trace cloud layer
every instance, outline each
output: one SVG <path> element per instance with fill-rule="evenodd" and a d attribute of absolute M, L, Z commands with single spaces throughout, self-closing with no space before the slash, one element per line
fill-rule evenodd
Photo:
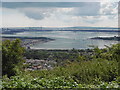
<path fill-rule="evenodd" d="M 3 26 L 113 26 L 117 27 L 118 24 L 117 19 L 118 9 L 118 5 L 117 3 L 109 2 L 102 2 L 104 3 L 96 2 L 77 2 L 71 3 L 73 2 L 50 2 L 44 3 L 46 2 L 38 3 L 17 3 L 13 2 L 15 3 L 3 3 Z M 9 22 L 13 21 L 12 22 L 12 23 Z"/>

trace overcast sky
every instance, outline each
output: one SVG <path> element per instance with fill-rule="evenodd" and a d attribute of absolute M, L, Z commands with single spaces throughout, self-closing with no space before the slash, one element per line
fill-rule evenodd
<path fill-rule="evenodd" d="M 4 27 L 39 27 L 43 26 L 52 27 L 58 27 L 77 26 L 90 26 L 94 27 L 98 26 L 103 27 L 117 27 L 118 25 L 118 3 L 116 2 L 3 2 L 2 5 L 2 14 L 1 13 L 0 15 L 2 15 L 2 25 Z"/>
<path fill-rule="evenodd" d="M 3 2 L 102 2 L 100 1 L 105 2 L 116 2 L 120 1 L 120 0 L 0 0 Z"/>

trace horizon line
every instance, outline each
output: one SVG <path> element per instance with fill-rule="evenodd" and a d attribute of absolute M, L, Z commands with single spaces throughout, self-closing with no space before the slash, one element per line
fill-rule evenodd
<path fill-rule="evenodd" d="M 9 27 L 0 27 L 3 28 L 11 28 L 24 27 L 45 27 L 52 28 L 50 27 L 54 28 L 58 28 L 57 27 L 61 28 L 68 27 L 96 27 L 109 28 L 120 28 L 119 26 L 115 27 L 111 26 L 113 27 L 103 26 L 104 27 L 100 26 L 11 26 Z"/>

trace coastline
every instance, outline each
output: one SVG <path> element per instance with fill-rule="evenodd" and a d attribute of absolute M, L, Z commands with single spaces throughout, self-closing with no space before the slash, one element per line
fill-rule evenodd
<path fill-rule="evenodd" d="M 105 40 L 109 40 L 120 41 L 120 37 L 119 36 L 115 36 L 113 37 L 95 37 L 90 39 L 92 39 Z"/>
<path fill-rule="evenodd" d="M 34 45 L 38 43 L 46 43 L 50 41 L 54 41 L 56 39 L 53 39 L 45 37 L 12 37 L 6 36 L 2 36 L 2 41 L 8 40 L 12 40 L 11 41 L 16 39 L 20 39 L 22 42 L 22 44 L 21 44 L 23 47 L 30 48 L 30 46 Z"/>

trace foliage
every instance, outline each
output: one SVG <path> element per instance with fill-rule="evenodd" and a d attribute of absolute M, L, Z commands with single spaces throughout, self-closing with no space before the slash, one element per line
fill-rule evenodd
<path fill-rule="evenodd" d="M 0 89 L 2 89 L 2 80 L 0 78 Z"/>
<path fill-rule="evenodd" d="M 118 68 L 119 61 L 120 55 L 119 57 L 120 51 L 120 44 L 117 44 L 110 47 L 106 46 L 107 47 L 103 49 L 99 49 L 98 46 L 91 50 L 74 50 L 76 49 L 71 50 L 61 51 L 33 50 L 27 50 L 24 55 L 25 56 L 29 59 L 32 58 L 33 60 L 35 59 L 52 60 L 57 62 L 57 66 L 55 67 L 51 70 L 44 70 L 26 71 L 22 71 L 19 75 L 13 76 L 11 76 L 12 73 L 16 74 L 16 66 L 20 67 L 23 56 L 23 49 L 20 45 L 20 44 L 19 40 L 14 41 L 5 41 L 2 47 L 3 48 L 4 64 L 9 66 L 4 67 L 7 72 L 7 75 L 10 75 L 11 77 L 4 76 L 3 79 L 3 88 L 51 88 L 119 88 L 120 82 L 120 77 L 118 73 L 119 67 Z M 18 72 L 20 72 L 18 68 Z"/>
<path fill-rule="evenodd" d="M 50 79 L 40 78 L 34 78 L 28 75 L 26 76 L 22 77 L 24 76 L 15 76 L 10 78 L 10 79 L 6 77 L 2 78 L 4 79 L 3 86 L 5 88 L 59 88 L 62 87 L 60 88 L 65 87 L 71 87 L 71 88 L 76 86 L 77 84 L 78 83 L 67 81 L 67 79 L 66 81 L 64 77 L 59 77 Z"/>
<path fill-rule="evenodd" d="M 58 66 L 56 67 L 52 70 L 33 71 L 28 71 L 25 73 L 29 73 L 33 76 L 36 77 L 40 76 L 38 77 L 51 78 L 61 76 L 65 76 L 66 78 L 70 76 L 71 77 L 77 82 L 80 83 L 86 83 L 90 84 L 91 83 L 95 84 L 96 83 L 96 79 L 99 79 L 99 81 L 108 82 L 110 82 L 114 80 L 114 78 L 118 77 L 119 76 L 118 72 L 119 68 L 118 65 L 119 67 L 118 63 L 119 65 L 118 59 L 119 53 L 115 53 L 118 52 L 119 52 L 118 46 L 120 45 L 118 43 L 117 45 L 113 45 L 112 47 L 102 49 L 96 48 L 95 47 L 92 53 L 94 53 L 88 57 L 83 55 L 79 55 L 77 58 L 73 58 L 76 60 L 72 61 L 68 59 L 60 62 L 62 63 L 63 61 L 64 65 L 62 66 Z"/>
<path fill-rule="evenodd" d="M 57 62 L 58 67 L 59 66 L 62 66 L 66 63 L 63 63 L 67 61 L 66 60 L 73 61 L 77 60 L 75 61 L 79 60 L 78 61 L 81 59 L 77 59 L 83 57 L 84 59 L 84 56 L 88 58 L 89 58 L 89 54 L 87 57 L 86 54 L 88 53 L 82 50 L 78 50 L 72 49 L 74 50 L 26 50 L 25 54 L 24 55 L 27 59 L 31 59 L 35 60 L 33 59 L 44 60 L 48 60 Z"/>
<path fill-rule="evenodd" d="M 20 76 L 12 76 L 10 79 L 5 76 L 3 78 L 4 82 L 3 80 L 3 88 L 22 88 L 26 89 L 31 88 L 119 88 L 119 86 L 117 82 L 118 81 L 113 81 L 108 83 L 106 82 L 98 82 L 100 83 L 95 85 L 91 84 L 79 84 L 73 80 L 69 79 L 71 78 L 70 76 L 68 81 L 64 76 L 63 78 L 63 76 L 55 78 L 48 79 L 44 78 L 41 78 L 37 77 L 39 78 L 34 78 L 29 75 L 22 76 L 18 75 Z"/>
<path fill-rule="evenodd" d="M 23 57 L 24 49 L 22 46 L 21 48 L 20 41 L 21 40 L 17 39 L 13 41 L 8 40 L 4 41 L 2 45 L 2 68 L 3 68 L 2 72 L 3 70 L 2 74 L 5 75 L 7 74 L 9 77 L 16 74 L 19 68 L 21 68 L 23 61 Z"/>
<path fill-rule="evenodd" d="M 91 84 L 89 83 L 94 83 L 96 78 L 98 78 L 102 81 L 107 82 L 109 82 L 113 80 L 118 76 L 118 66 L 117 62 L 113 61 L 101 60 L 93 60 L 95 61 L 79 62 L 74 62 L 70 63 L 63 67 L 57 67 L 52 70 L 35 71 L 30 71 L 26 72 L 29 73 L 33 76 L 36 77 L 40 76 L 38 77 L 51 78 L 61 76 L 65 76 L 66 78 L 70 76 L 72 78 L 77 82 L 80 83 L 86 83 Z"/>
<path fill-rule="evenodd" d="M 106 48 L 102 49 L 97 48 L 99 47 L 94 48 L 95 56 L 94 54 L 95 59 L 98 58 L 110 60 L 116 60 L 118 63 L 120 56 L 120 44 L 116 44 L 114 45 L 110 46 L 112 47 L 106 46 Z"/>

